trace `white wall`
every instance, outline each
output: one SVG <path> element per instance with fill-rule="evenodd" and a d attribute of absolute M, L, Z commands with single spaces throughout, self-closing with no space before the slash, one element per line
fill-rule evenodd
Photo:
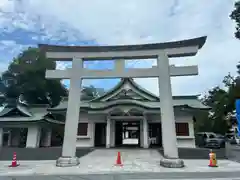
<path fill-rule="evenodd" d="M 110 135 L 111 133 L 110 138 L 110 146 L 113 147 L 115 146 L 115 121 L 113 120 L 111 120 L 111 127 L 110 131 L 111 129 Z"/>
<path fill-rule="evenodd" d="M 81 113 L 79 120 L 80 123 L 88 123 L 88 135 L 86 136 L 77 136 L 76 145 L 76 147 L 94 147 L 95 131 L 95 122 L 106 122 L 106 120 L 104 116 L 98 115 L 91 115 L 93 114 L 88 115 L 87 113 Z"/>
<path fill-rule="evenodd" d="M 179 113 L 177 114 L 176 112 L 176 122 L 183 122 L 188 123 L 189 129 L 189 136 L 177 136 L 177 141 L 178 147 L 185 147 L 194 148 L 196 147 L 195 144 L 194 127 L 194 124 L 193 119 L 191 115 L 186 113 Z"/>
<path fill-rule="evenodd" d="M 192 115 L 188 113 L 175 110 L 174 115 L 175 113 L 175 121 L 177 122 L 188 123 L 189 127 L 189 136 L 177 136 L 177 143 L 178 147 L 186 147 L 193 148 L 197 147 L 195 145 L 194 126 L 194 123 L 192 117 Z M 159 123 L 157 122 L 161 122 L 161 118 L 160 114 L 155 114 L 153 115 L 149 115 L 147 116 L 148 122 L 155 123 L 153 122 Z"/>
<path fill-rule="evenodd" d="M 191 148 L 195 148 L 196 147 L 195 144 L 195 139 L 193 138 L 182 138 L 178 137 L 177 140 L 177 146 L 180 147 Z"/>
<path fill-rule="evenodd" d="M 30 148 L 34 148 L 39 147 L 41 132 L 41 128 L 38 126 L 32 126 L 28 127 L 27 139 L 26 146 L 26 147 Z"/>
<path fill-rule="evenodd" d="M 89 123 L 88 126 L 88 135 L 86 136 L 78 136 L 76 146 L 79 147 L 94 147 L 95 129 L 95 123 L 98 122 L 106 122 L 106 117 L 103 115 L 90 114 L 82 113 L 80 117 L 79 122 L 85 123 Z M 189 125 L 189 136 L 179 136 L 177 137 L 177 141 L 178 147 L 186 147 L 195 148 L 195 147 L 194 126 L 192 117 L 189 113 L 180 112 L 176 111 L 178 112 L 175 112 L 175 118 L 176 122 L 187 122 Z M 160 115 L 155 114 L 157 115 L 149 115 L 147 116 L 148 122 L 161 122 L 161 118 Z M 115 138 L 114 137 L 114 133 L 113 125 L 111 125 L 111 146 L 115 146 L 113 142 Z"/>

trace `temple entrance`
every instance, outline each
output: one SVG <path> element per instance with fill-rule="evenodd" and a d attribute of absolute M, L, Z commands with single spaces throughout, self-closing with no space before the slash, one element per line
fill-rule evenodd
<path fill-rule="evenodd" d="M 149 123 L 148 127 L 149 125 L 148 131 L 149 129 L 149 139 L 150 139 L 149 143 L 149 147 L 162 147 L 162 136 L 161 123 Z"/>
<path fill-rule="evenodd" d="M 105 147 L 106 145 L 106 123 L 95 123 L 95 139 L 94 141 L 95 147 Z"/>
<path fill-rule="evenodd" d="M 62 155 L 57 161 L 56 166 L 64 167 L 65 166 L 78 166 L 79 162 L 76 158 L 75 152 L 76 148 L 76 139 L 79 120 L 80 107 L 83 103 L 80 103 L 81 94 L 79 88 L 82 88 L 82 79 L 122 78 L 126 77 L 137 78 L 157 77 L 159 82 L 164 83 L 159 86 L 159 95 L 165 99 L 160 101 L 159 106 L 154 106 L 154 108 L 161 108 L 161 119 L 164 119 L 162 126 L 169 130 L 164 132 L 163 136 L 166 140 L 170 134 L 173 138 L 168 138 L 167 144 L 164 148 L 164 155 L 170 159 L 173 158 L 178 158 L 177 147 L 177 142 L 174 123 L 175 123 L 173 103 L 172 103 L 171 80 L 171 76 L 181 76 L 198 75 L 198 66 L 177 66 L 169 64 L 169 58 L 173 58 L 196 55 L 198 51 L 204 44 L 206 40 L 206 36 L 202 37 L 186 40 L 162 43 L 121 46 L 107 46 L 95 47 L 91 46 L 87 47 L 75 46 L 57 46 L 40 44 L 39 48 L 41 52 L 47 55 L 45 56 L 53 61 L 68 60 L 72 61 L 72 68 L 68 68 L 64 70 L 46 70 L 46 78 L 51 79 L 70 79 L 70 85 L 68 96 L 68 104 L 65 123 L 65 133 L 62 151 Z M 149 68 L 126 68 L 125 63 L 123 59 L 145 59 L 148 58 L 157 58 L 157 66 L 153 66 Z M 114 68 L 101 70 L 91 69 L 84 67 L 84 61 L 99 60 L 114 60 Z M 123 125 L 116 122 L 116 144 L 123 144 Z M 107 121 L 107 132 L 108 144 L 111 136 L 111 123 L 109 118 Z M 135 130 L 136 135 L 140 140 L 140 127 Z M 149 107 L 146 103 L 138 102 L 139 105 Z M 144 145 L 148 139 L 146 140 L 144 135 Z M 175 164 L 175 161 L 168 160 Z M 133 98 L 135 102 L 139 100 Z M 100 134 L 96 133 L 96 137 Z M 138 140 L 138 145 L 141 143 Z M 157 100 L 159 98 L 152 98 Z M 182 161 L 179 162 L 183 165 Z"/>
<path fill-rule="evenodd" d="M 141 142 L 140 133 L 140 121 L 132 121 L 126 122 L 116 121 L 115 128 L 115 146 L 118 147 L 140 147 Z"/>

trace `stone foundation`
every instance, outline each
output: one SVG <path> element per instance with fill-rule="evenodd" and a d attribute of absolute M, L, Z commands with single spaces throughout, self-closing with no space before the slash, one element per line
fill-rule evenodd
<path fill-rule="evenodd" d="M 162 167 L 171 168 L 182 168 L 186 165 L 184 165 L 184 161 L 180 159 L 172 159 L 164 158 L 160 160 L 160 164 Z"/>
<path fill-rule="evenodd" d="M 60 157 L 56 162 L 56 166 L 59 167 L 67 167 L 78 166 L 80 164 L 79 159 L 78 157 Z"/>

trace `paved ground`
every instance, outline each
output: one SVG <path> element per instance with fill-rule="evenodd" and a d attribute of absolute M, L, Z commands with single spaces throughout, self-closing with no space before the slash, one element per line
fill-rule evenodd
<path fill-rule="evenodd" d="M 226 147 L 226 156 L 230 159 L 232 160 L 240 163 L 240 146 L 238 145 L 233 145 L 227 144 Z"/>
<path fill-rule="evenodd" d="M 55 161 L 20 161 L 20 166 L 16 168 L 9 168 L 8 165 L 12 162 L 8 161 L 0 161 L 0 176 L 7 175 L 39 175 L 75 175 L 92 174 L 96 174 L 137 173 L 173 173 L 182 172 L 180 173 L 189 172 L 225 172 L 240 171 L 240 164 L 236 162 L 225 160 L 219 160 L 218 162 L 219 168 L 212 168 L 208 167 L 208 160 L 184 160 L 186 167 L 178 169 L 179 168 L 166 168 L 160 167 L 159 162 L 162 157 L 157 150 L 149 149 L 123 149 L 119 150 L 115 149 L 99 149 L 90 153 L 85 156 L 80 158 L 80 165 L 75 167 L 60 168 L 55 166 Z M 120 151 L 122 156 L 123 167 L 115 166 L 117 151 Z"/>
<path fill-rule="evenodd" d="M 238 163 L 226 160 L 219 160 L 218 165 L 220 166 L 217 168 L 208 168 L 208 160 L 185 160 L 185 168 L 178 169 L 166 168 L 160 167 L 159 162 L 162 157 L 156 150 L 150 149 L 123 149 L 119 150 L 115 149 L 100 149 L 96 150 L 81 158 L 80 159 L 81 164 L 77 167 L 68 168 L 60 169 L 55 167 L 54 163 L 47 164 L 37 169 L 38 173 L 46 174 L 50 174 L 54 172 L 58 172 L 63 174 L 71 172 L 73 174 L 77 172 L 78 174 L 91 173 L 96 173 L 100 174 L 109 173 L 123 173 L 130 172 L 128 173 L 137 172 L 201 172 L 224 171 L 229 171 L 240 170 L 240 164 Z M 122 156 L 123 167 L 119 167 L 114 165 L 116 161 L 117 151 L 120 151 Z"/>
<path fill-rule="evenodd" d="M 222 172 L 216 173 L 217 172 L 213 173 L 145 173 L 123 174 L 117 174 L 89 175 L 67 176 L 29 176 L 7 177 L 0 177 L 0 180 L 33 180 L 31 179 L 38 180 L 171 180 L 175 179 L 188 180 L 240 180 L 240 172 Z"/>
<path fill-rule="evenodd" d="M 133 138 L 129 139 L 131 138 L 125 138 L 127 139 L 123 139 L 123 144 L 128 144 L 137 145 L 138 143 L 138 139 Z"/>

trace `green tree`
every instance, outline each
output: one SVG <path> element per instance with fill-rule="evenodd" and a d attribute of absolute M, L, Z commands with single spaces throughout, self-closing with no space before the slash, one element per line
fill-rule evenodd
<path fill-rule="evenodd" d="M 104 91 L 99 91 L 101 90 L 96 88 L 92 85 L 88 86 L 84 86 L 82 89 L 81 94 L 82 92 L 81 99 L 84 100 L 91 100 L 104 94 Z"/>
<path fill-rule="evenodd" d="M 198 110 L 194 112 L 195 120 L 194 126 L 195 130 L 195 133 L 200 132 L 208 132 L 212 131 L 212 123 L 209 119 L 209 115 L 208 111 L 207 111 Z"/>
<path fill-rule="evenodd" d="M 209 122 L 208 121 L 208 126 L 212 127 L 210 129 L 214 132 L 224 134 L 226 133 L 229 127 L 228 126 L 228 122 L 226 121 L 227 109 L 226 109 L 228 102 L 228 93 L 224 90 L 219 87 L 216 87 L 210 90 L 209 90 L 208 94 L 204 97 L 203 102 L 205 104 L 211 107 L 212 108 L 210 112 L 209 113 L 208 118 L 207 118 Z"/>
<path fill-rule="evenodd" d="M 235 2 L 235 7 L 231 14 L 230 13 L 230 18 L 236 22 L 236 28 L 235 37 L 239 39 L 240 39 L 240 1 L 238 0 L 239 1 Z"/>
<path fill-rule="evenodd" d="M 223 133 L 224 133 L 228 130 L 230 123 L 227 119 L 227 115 L 232 114 L 234 114 L 233 113 L 235 109 L 235 102 L 237 98 L 240 98 L 240 76 L 239 78 L 240 70 L 240 66 L 238 63 L 237 68 L 238 76 L 234 77 L 229 74 L 228 75 L 224 77 L 223 82 L 224 87 L 222 88 L 218 87 L 218 86 L 210 90 L 207 95 L 203 98 L 203 103 L 211 107 L 212 108 L 209 115 L 208 120 L 208 126 L 211 126 L 211 129 L 216 132 Z"/>
<path fill-rule="evenodd" d="M 3 72 L 1 82 L 2 80 L 2 83 L 4 87 L 2 89 L 3 94 L 5 94 L 5 95 L 8 99 L 11 98 L 12 100 L 12 98 L 16 99 L 19 95 L 20 90 L 16 85 L 15 87 L 16 78 L 11 72 L 7 70 L 8 71 Z"/>
<path fill-rule="evenodd" d="M 56 63 L 47 59 L 44 54 L 40 53 L 39 48 L 29 48 L 24 51 L 15 58 L 13 60 L 10 64 L 7 71 L 5 72 L 8 76 L 11 75 L 15 82 L 8 87 L 7 86 L 6 95 L 8 97 L 13 97 L 17 98 L 21 94 L 28 103 L 33 104 L 51 104 L 52 106 L 57 105 L 60 101 L 62 96 L 66 96 L 67 91 L 61 83 L 60 80 L 50 80 L 45 78 L 46 69 L 55 69 Z"/>

